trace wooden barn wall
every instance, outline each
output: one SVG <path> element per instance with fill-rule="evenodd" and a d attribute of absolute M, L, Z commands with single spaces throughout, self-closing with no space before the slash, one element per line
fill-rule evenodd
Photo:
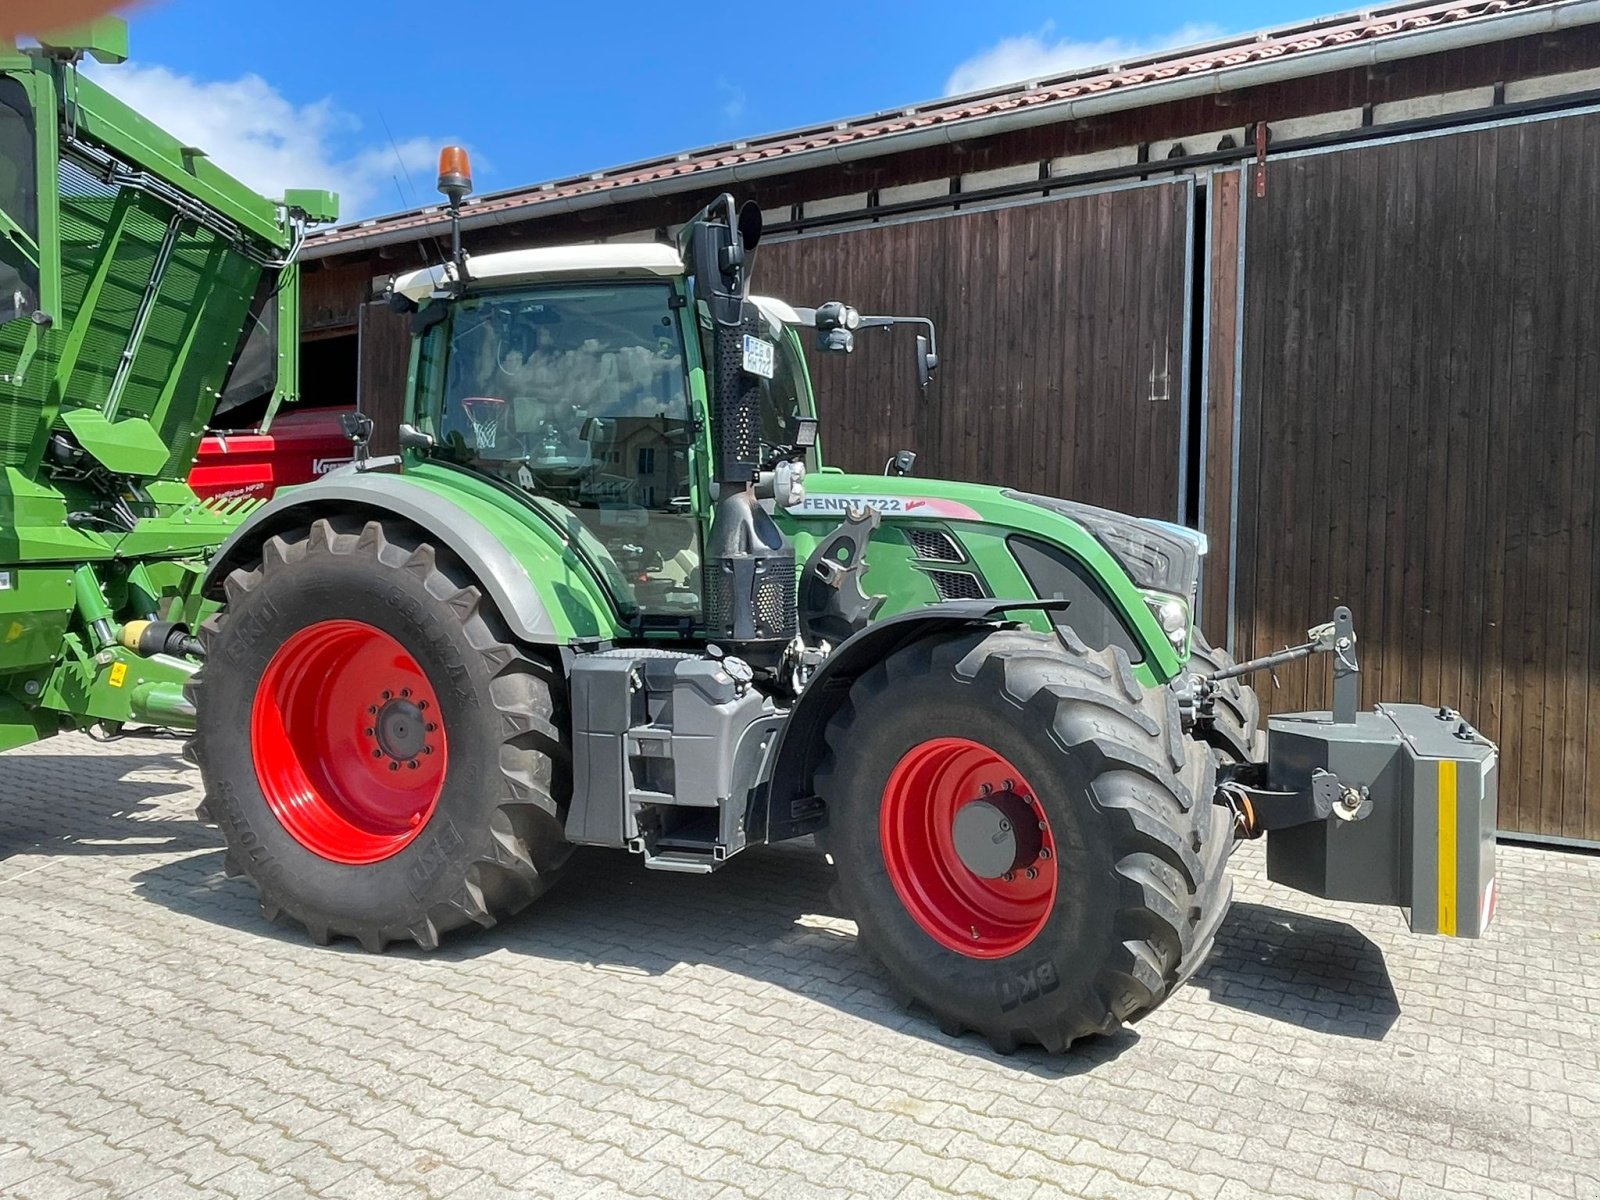
<path fill-rule="evenodd" d="M 1228 637 L 1229 567 L 1232 536 L 1235 413 L 1238 387 L 1242 261 L 1241 171 L 1233 170 L 1213 174 L 1208 188 L 1205 250 L 1204 311 L 1205 324 L 1202 399 L 1204 419 L 1194 467 L 1202 474 L 1195 522 L 1207 535 L 1211 547 L 1201 582 L 1199 613 L 1202 629 L 1218 644 Z"/>
<path fill-rule="evenodd" d="M 375 426 L 368 448 L 374 456 L 399 453 L 398 426 L 403 421 L 411 337 L 409 316 L 396 312 L 384 301 L 369 301 L 359 309 L 359 364 L 357 405 L 362 412 L 372 417 Z"/>
<path fill-rule="evenodd" d="M 918 394 L 912 331 L 862 331 L 852 355 L 808 353 L 822 416 L 824 458 L 851 471 L 876 472 L 901 447 L 918 451 L 918 474 L 1006 485 L 1169 519 L 1178 516 L 1180 445 L 1183 426 L 1192 184 L 1186 179 L 763 244 L 756 257 L 756 289 L 805 304 L 841 299 L 868 313 L 929 314 L 937 323 L 942 364 L 926 394 Z"/>
<path fill-rule="evenodd" d="M 1404 700 L 1455 706 L 1502 747 L 1500 826 L 1507 831 L 1600 840 L 1600 537 L 1596 439 L 1600 413 L 1600 239 L 1600 117 L 1590 113 L 1267 163 L 1265 196 L 1248 187 L 1236 646 L 1244 657 L 1296 641 L 1337 602 L 1352 606 L 1363 650 L 1363 701 Z M 1326 663 L 1280 671 L 1284 689 L 1262 694 L 1278 710 L 1326 703 Z"/>

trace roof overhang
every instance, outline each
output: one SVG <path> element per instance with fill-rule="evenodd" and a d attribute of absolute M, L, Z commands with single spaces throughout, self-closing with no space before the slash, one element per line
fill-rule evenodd
<path fill-rule="evenodd" d="M 1400 4 L 1231 39 L 1131 64 L 1125 63 L 920 107 L 791 132 L 477 198 L 462 209 L 463 229 L 485 229 L 565 214 L 716 189 L 732 189 L 768 178 L 998 135 L 1020 129 L 1080 120 L 1406 59 L 1600 23 L 1600 0 L 1459 0 L 1453 3 Z M 317 233 L 309 239 L 303 256 L 317 258 L 419 240 L 448 228 L 445 211 L 435 206 Z"/>
<path fill-rule="evenodd" d="M 526 282 L 542 282 L 569 279 L 600 279 L 680 276 L 686 272 L 682 261 L 674 247 L 651 243 L 621 243 L 613 244 L 584 244 L 504 252 L 468 257 L 469 287 L 504 287 Z M 441 264 L 396 276 L 392 290 L 420 304 L 453 284 L 455 268 Z"/>

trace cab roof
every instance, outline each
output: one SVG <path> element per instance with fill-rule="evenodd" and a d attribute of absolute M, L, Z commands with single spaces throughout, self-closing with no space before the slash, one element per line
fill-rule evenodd
<path fill-rule="evenodd" d="M 615 243 L 611 244 L 586 244 L 511 251 L 468 257 L 469 285 L 506 286 L 522 282 L 591 278 L 601 279 L 681 276 L 686 271 L 675 247 L 657 243 Z M 420 304 L 454 280 L 455 266 L 442 264 L 396 276 L 392 290 Z"/>

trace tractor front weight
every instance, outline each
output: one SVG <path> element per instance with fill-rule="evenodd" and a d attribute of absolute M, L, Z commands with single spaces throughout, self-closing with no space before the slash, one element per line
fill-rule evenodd
<path fill-rule="evenodd" d="M 1410 704 L 1381 704 L 1372 712 L 1358 712 L 1359 662 L 1351 612 L 1340 606 L 1332 622 L 1311 631 L 1307 643 L 1232 667 L 1195 683 L 1202 710 L 1218 684 L 1316 654 L 1333 654 L 1333 710 L 1269 718 L 1266 762 L 1227 764 L 1219 772 L 1217 801 L 1232 810 L 1237 834 L 1242 838 L 1268 837 L 1268 877 L 1277 883 L 1328 899 L 1398 906 L 1406 911 L 1412 932 L 1474 938 L 1483 935 L 1495 908 L 1494 838 L 1497 800 L 1497 748 L 1454 710 Z"/>

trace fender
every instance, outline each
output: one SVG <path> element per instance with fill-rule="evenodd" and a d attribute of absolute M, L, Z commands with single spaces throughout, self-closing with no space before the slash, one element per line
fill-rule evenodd
<path fill-rule="evenodd" d="M 1056 610 L 1066 607 L 1060 600 L 997 601 L 982 599 L 945 602 L 883 618 L 848 638 L 822 663 L 793 707 L 768 762 L 770 767 L 764 786 L 754 789 L 746 823 L 752 841 L 777 842 L 813 833 L 827 826 L 826 811 L 812 790 L 812 779 L 822 754 L 824 729 L 845 699 L 852 684 L 874 664 L 905 645 L 931 635 L 984 626 L 997 629 L 1010 623 L 1006 613 L 1024 610 Z"/>
<path fill-rule="evenodd" d="M 391 514 L 415 526 L 460 558 L 486 591 L 515 636 L 527 642 L 553 644 L 564 642 L 525 565 L 468 510 L 436 491 L 416 485 L 396 474 L 340 472 L 278 495 L 246 519 L 221 546 L 208 567 L 202 594 L 219 599 L 228 573 L 251 560 L 267 538 L 286 529 L 306 527 L 315 519 L 336 514 Z"/>

